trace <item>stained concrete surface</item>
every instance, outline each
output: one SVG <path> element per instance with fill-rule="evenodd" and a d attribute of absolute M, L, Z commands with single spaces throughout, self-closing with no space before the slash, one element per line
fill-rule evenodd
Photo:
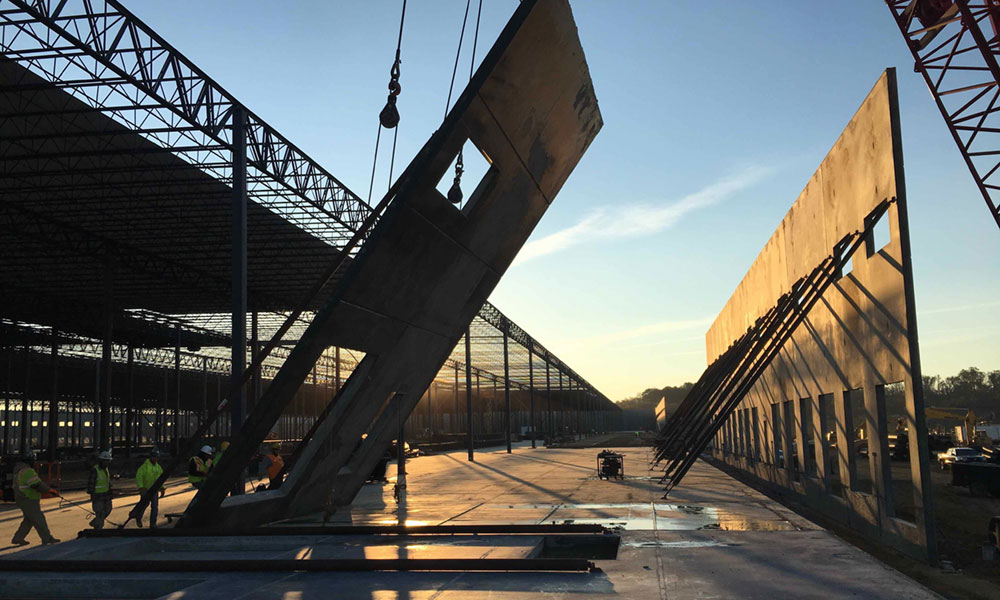
<path fill-rule="evenodd" d="M 927 599 L 940 597 L 791 511 L 700 461 L 668 499 L 664 499 L 654 473 L 647 470 L 648 449 L 626 448 L 626 478 L 620 482 L 596 479 L 595 449 L 531 449 L 522 444 L 511 456 L 502 451 L 477 452 L 475 464 L 467 462 L 463 451 L 409 460 L 406 500 L 398 505 L 392 498 L 392 484 L 367 486 L 352 507 L 333 517 L 334 524 L 559 523 L 599 523 L 624 528 L 617 560 L 594 560 L 601 570 L 593 573 L 381 573 L 55 574 L 51 575 L 0 573 L 0 597 L 73 597 L 297 599 L 327 598 L 397 600 L 572 598 L 904 598 Z M 281 536 L 274 538 L 81 539 L 45 548 L 34 548 L 12 555 L 18 558 L 139 558 L 146 560 L 173 558 L 278 558 L 334 556 L 425 557 L 522 556 L 534 549 L 538 536 L 508 536 L 479 541 L 469 536 L 446 537 L 443 544 L 419 538 L 372 538 L 333 536 Z M 300 525 L 320 519 L 296 519 Z"/>

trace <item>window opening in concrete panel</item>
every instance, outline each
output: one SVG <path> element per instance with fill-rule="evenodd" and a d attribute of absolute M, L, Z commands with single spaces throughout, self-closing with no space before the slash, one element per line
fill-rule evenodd
<path fill-rule="evenodd" d="M 463 161 L 461 177 L 457 188 L 460 193 L 460 202 L 454 204 L 465 212 L 474 202 L 480 188 L 489 183 L 489 175 L 492 170 L 492 161 L 470 140 L 465 140 L 461 154 Z M 456 166 L 458 155 L 457 154 L 436 186 L 436 188 L 440 193 L 454 202 L 454 199 L 459 197 L 452 194 L 455 190 Z"/>
<path fill-rule="evenodd" d="M 779 467 L 785 468 L 784 461 L 782 427 L 781 408 L 780 404 L 775 403 L 771 405 L 771 410 L 772 416 L 771 420 L 773 425 L 773 448 L 774 464 Z"/>
<path fill-rule="evenodd" d="M 866 249 L 868 256 L 872 256 L 891 242 L 891 230 L 889 222 L 888 213 L 886 213 L 877 221 L 866 239 Z"/>
<path fill-rule="evenodd" d="M 851 433 L 852 445 L 850 449 L 854 457 L 853 463 L 854 471 L 851 478 L 851 490 L 872 495 L 873 491 L 872 471 L 869 459 L 868 411 L 865 403 L 863 389 L 858 389 L 850 390 L 847 394 L 851 418 Z"/>
<path fill-rule="evenodd" d="M 800 429 L 804 447 L 804 454 L 805 462 L 804 469 L 806 474 L 814 477 L 817 473 L 815 438 L 813 434 L 814 429 L 812 415 L 812 398 L 801 398 L 799 401 L 800 412 L 801 416 Z"/>
<path fill-rule="evenodd" d="M 785 467 L 793 472 L 796 478 L 800 468 L 798 457 L 798 449 L 795 431 L 797 424 L 793 400 L 783 402 L 783 422 L 784 428 L 783 433 L 785 440 L 787 449 L 787 453 L 785 457 Z"/>
<path fill-rule="evenodd" d="M 758 411 L 757 407 L 753 407 L 750 409 L 751 423 L 751 428 L 753 443 L 753 458 L 758 461 L 762 459 L 761 452 L 761 442 L 759 438 L 759 428 Z"/>
<path fill-rule="evenodd" d="M 745 451 L 746 447 L 745 427 L 742 410 L 738 410 L 736 413 L 737 439 L 738 455 L 743 456 L 747 456 Z"/>
<path fill-rule="evenodd" d="M 876 387 L 876 394 L 881 393 L 884 400 L 886 416 L 892 495 L 894 516 L 912 523 L 916 522 L 916 510 L 915 501 L 917 497 L 913 482 L 910 464 L 909 439 L 907 423 L 905 399 L 905 383 L 901 381 Z"/>
<path fill-rule="evenodd" d="M 821 394 L 818 399 L 819 410 L 820 432 L 825 467 L 829 488 L 834 494 L 843 495 L 843 487 L 840 476 L 837 442 L 836 414 L 833 394 Z"/>

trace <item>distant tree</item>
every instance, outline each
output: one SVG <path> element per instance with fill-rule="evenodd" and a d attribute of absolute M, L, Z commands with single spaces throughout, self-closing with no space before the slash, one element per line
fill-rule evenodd
<path fill-rule="evenodd" d="M 927 375 L 922 376 L 924 400 L 925 406 L 951 407 L 972 409 L 980 418 L 995 423 L 1000 413 L 1000 370 L 986 371 L 973 367 L 968 367 L 951 376 Z M 661 388 L 649 388 L 635 396 L 619 401 L 618 405 L 625 409 L 653 410 L 661 398 L 666 397 L 668 415 L 673 413 L 693 387 L 693 383 L 686 383 L 680 386 L 668 386 Z M 901 414 L 905 413 L 902 391 L 893 389 L 891 394 L 887 393 L 887 400 L 891 400 L 890 413 Z"/>

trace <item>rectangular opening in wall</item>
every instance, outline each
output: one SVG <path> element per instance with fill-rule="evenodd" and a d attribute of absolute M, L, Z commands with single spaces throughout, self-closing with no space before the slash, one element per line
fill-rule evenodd
<path fill-rule="evenodd" d="M 814 429 L 812 413 L 812 398 L 800 398 L 799 404 L 801 419 L 800 428 L 803 445 L 804 463 L 805 461 L 804 469 L 806 474 L 810 476 L 816 476 L 817 472 L 816 455 L 815 437 L 813 433 Z"/>
<path fill-rule="evenodd" d="M 828 488 L 833 494 L 843 495 L 843 488 L 840 477 L 836 425 L 836 414 L 833 394 L 821 394 L 818 399 L 819 410 L 820 432 Z"/>
<path fill-rule="evenodd" d="M 873 491 L 872 469 L 869 460 L 869 450 L 868 411 L 865 403 L 863 390 L 859 388 L 851 390 L 846 394 L 849 405 L 851 420 L 850 436 L 852 440 L 852 446 L 849 450 L 853 456 L 853 465 L 854 471 L 851 478 L 851 490 L 872 495 Z"/>
<path fill-rule="evenodd" d="M 492 161 L 470 140 L 465 140 L 461 152 L 453 159 L 448 169 L 437 184 L 436 189 L 458 207 L 464 211 L 471 206 L 471 202 L 476 196 L 476 191 L 479 187 L 487 182 L 487 176 L 492 166 Z M 456 167 L 460 155 L 462 159 L 462 174 L 456 183 L 457 172 Z"/>
<path fill-rule="evenodd" d="M 800 468 L 798 457 L 798 446 L 795 431 L 798 426 L 794 406 L 794 401 L 791 400 L 783 402 L 783 422 L 784 428 L 783 432 L 785 444 L 787 450 L 785 458 L 785 468 L 789 469 L 794 474 L 796 479 Z"/>
<path fill-rule="evenodd" d="M 871 245 L 866 244 L 869 248 L 869 256 L 873 255 L 886 246 L 891 242 L 891 231 L 888 212 L 876 222 L 871 232 L 870 239 Z"/>
<path fill-rule="evenodd" d="M 782 428 L 781 405 L 776 403 L 771 405 L 771 421 L 773 425 L 772 429 L 773 443 L 772 451 L 774 464 L 779 467 L 784 467 L 784 461 Z"/>
<path fill-rule="evenodd" d="M 881 393 L 885 404 L 887 429 L 888 457 L 890 462 L 891 482 L 894 516 L 912 523 L 916 521 L 916 507 L 915 503 L 917 496 L 913 481 L 910 462 L 909 434 L 905 400 L 906 391 L 904 382 L 900 381 L 877 387 L 877 393 Z"/>
<path fill-rule="evenodd" d="M 759 428 L 758 411 L 757 407 L 753 407 L 750 409 L 751 421 L 751 427 L 753 443 L 753 455 L 756 460 L 762 460 L 761 451 L 761 441 L 759 438 Z"/>

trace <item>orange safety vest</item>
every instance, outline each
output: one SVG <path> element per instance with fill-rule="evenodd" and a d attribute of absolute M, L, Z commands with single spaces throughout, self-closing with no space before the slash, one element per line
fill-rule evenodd
<path fill-rule="evenodd" d="M 271 459 L 271 463 L 267 470 L 267 472 L 269 479 L 276 479 L 284 465 L 283 460 L 280 455 L 274 455 L 270 457 Z"/>

